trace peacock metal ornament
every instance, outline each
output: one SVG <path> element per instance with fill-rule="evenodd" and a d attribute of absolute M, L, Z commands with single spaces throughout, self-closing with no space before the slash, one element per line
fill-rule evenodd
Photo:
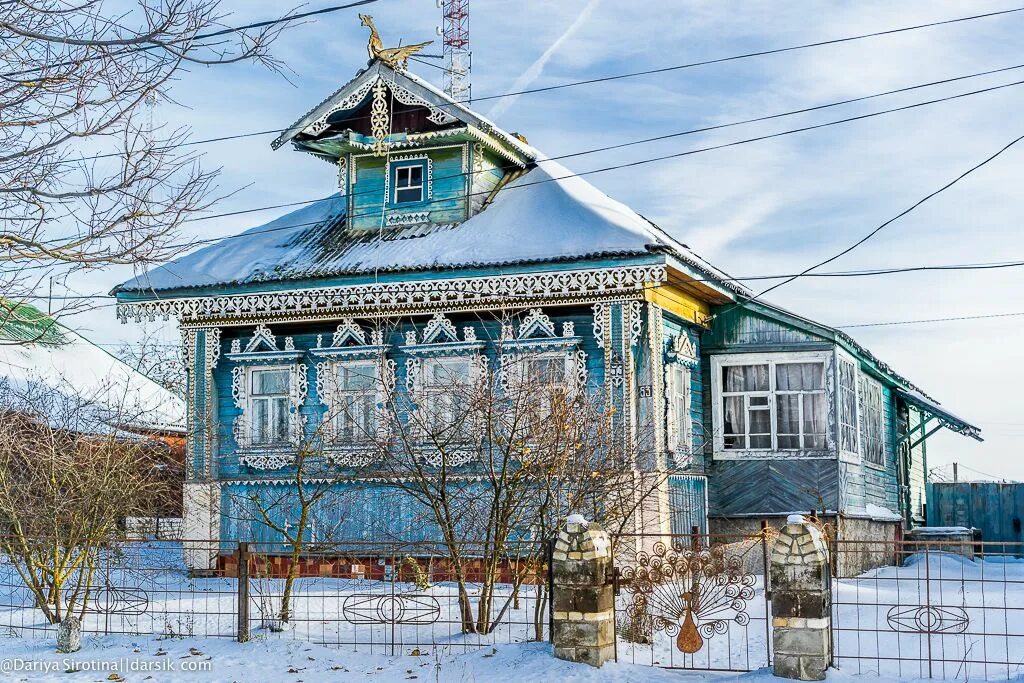
<path fill-rule="evenodd" d="M 650 553 L 641 551 L 636 554 L 636 566 L 623 568 L 622 575 L 633 597 L 627 609 L 627 616 L 645 632 L 665 631 L 668 636 L 676 636 L 676 647 L 681 653 L 692 654 L 698 652 L 708 638 L 726 633 L 730 623 L 745 625 L 749 622 L 747 603 L 754 595 L 755 576 L 744 571 L 740 559 L 736 557 L 725 558 L 725 547 L 685 549 L 679 545 L 669 549 L 663 542 L 657 542 Z"/>

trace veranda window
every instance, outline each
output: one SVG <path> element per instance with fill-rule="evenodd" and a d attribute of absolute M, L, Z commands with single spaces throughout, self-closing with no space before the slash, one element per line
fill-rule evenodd
<path fill-rule="evenodd" d="M 824 362 L 795 362 L 770 360 L 762 363 L 738 365 L 723 365 L 721 369 L 721 399 L 723 446 L 725 450 L 811 450 L 824 449 L 826 445 L 827 403 Z"/>
<path fill-rule="evenodd" d="M 335 436 L 338 441 L 349 443 L 365 441 L 373 437 L 376 426 L 376 407 L 379 381 L 377 364 L 371 360 L 363 362 L 346 362 L 337 364 L 336 386 L 337 398 L 335 404 L 337 412 L 333 417 Z"/>
<path fill-rule="evenodd" d="M 860 380 L 861 392 L 861 444 L 862 454 L 866 462 L 879 466 L 885 466 L 884 437 L 884 422 L 882 388 L 881 383 L 862 375 Z"/>
<path fill-rule="evenodd" d="M 838 364 L 839 376 L 838 388 L 839 410 L 839 444 L 842 451 L 854 454 L 858 453 L 857 434 L 858 430 L 857 421 L 857 368 L 853 362 L 840 356 Z"/>
<path fill-rule="evenodd" d="M 289 391 L 290 371 L 286 368 L 275 368 L 271 369 L 255 369 L 251 371 L 250 380 L 249 412 L 250 418 L 250 444 L 255 445 L 279 444 L 288 441 Z"/>

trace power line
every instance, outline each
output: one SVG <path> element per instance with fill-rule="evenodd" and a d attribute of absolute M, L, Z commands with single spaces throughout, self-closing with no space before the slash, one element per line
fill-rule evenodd
<path fill-rule="evenodd" d="M 933 198 L 952 187 L 965 178 L 979 169 L 985 166 L 1024 139 L 1024 134 L 1011 141 L 996 152 L 979 163 L 973 166 L 936 190 L 930 193 L 896 215 L 882 223 L 864 236 L 849 246 L 837 253 L 793 276 L 762 291 L 744 303 L 750 303 L 757 300 L 766 294 L 792 282 L 818 268 L 834 261 L 851 252 L 865 243 L 891 224 L 910 213 Z"/>
<path fill-rule="evenodd" d="M 1024 68 L 1024 64 L 999 68 L 907 86 L 868 95 L 767 115 L 656 136 L 591 150 L 562 155 L 553 159 L 564 159 L 641 144 L 760 122 L 837 107 L 906 92 L 1005 72 Z M 264 130 L 183 142 L 154 148 L 153 151 L 164 151 L 177 148 L 266 135 L 279 135 L 282 131 L 278 129 Z M 105 158 L 123 156 L 124 152 L 113 152 L 64 160 L 60 163 L 74 163 Z M 369 119 L 369 115 L 353 116 L 347 120 Z"/>
<path fill-rule="evenodd" d="M 746 53 L 738 55 L 621 74 L 560 84 L 482 97 L 472 98 L 469 102 L 474 102 L 548 91 L 639 76 L 663 73 L 672 71 L 739 60 L 755 57 L 782 53 L 882 36 L 1003 15 L 1024 11 L 1024 6 L 1009 9 L 887 30 L 781 48 Z"/>
<path fill-rule="evenodd" d="M 1003 318 L 1024 316 L 1024 312 L 1012 312 L 1008 313 L 989 314 L 969 316 L 960 316 L 939 318 L 923 319 L 903 320 L 869 323 L 853 324 L 834 326 L 839 329 L 863 328 L 902 325 L 922 324 L 940 322 Z"/>
<path fill-rule="evenodd" d="M 99 54 L 79 60 L 71 60 L 34 68 L 0 74 L 0 78 L 9 78 L 22 75 L 41 72 L 57 67 L 70 66 L 99 59 L 106 59 L 112 56 L 156 49 L 170 45 L 183 42 L 203 40 L 252 29 L 261 28 L 306 18 L 317 15 L 332 13 L 342 10 L 374 3 L 379 0 L 359 0 L 347 4 L 329 7 L 288 15 L 277 19 L 261 21 L 235 27 L 227 27 L 223 29 L 176 40 L 159 42 L 149 45 L 136 46 L 122 50 L 112 55 Z M 196 47 L 206 47 L 201 45 Z"/>
<path fill-rule="evenodd" d="M 581 177 L 683 157 L 786 136 L 876 117 L 1012 87 L 1024 84 L 1024 79 L 1013 82 L 897 107 L 783 131 L 695 149 L 592 169 L 587 171 L 566 174 L 504 187 L 502 192 L 575 177 Z M 330 199 L 333 195 L 326 197 L 238 210 L 188 219 L 184 222 L 196 222 L 239 215 L 267 210 L 302 206 Z M 435 176 L 434 180 L 469 177 L 479 172 L 469 171 L 443 176 Z M 563 155 L 537 160 L 541 165 L 546 161 L 554 161 L 571 156 L 580 156 L 579 152 L 572 155 Z M 619 147 L 621 144 L 595 148 L 586 153 L 595 153 Z M 379 194 L 379 189 L 352 193 L 352 197 L 364 194 Z M 467 193 L 466 197 L 490 195 L 490 190 L 471 193 Z M 448 198 L 438 198 L 422 203 L 427 204 L 449 201 Z M 362 217 L 359 213 L 348 218 Z M 377 215 L 375 211 L 364 215 Z M 685 131 L 674 135 L 685 135 Z"/>

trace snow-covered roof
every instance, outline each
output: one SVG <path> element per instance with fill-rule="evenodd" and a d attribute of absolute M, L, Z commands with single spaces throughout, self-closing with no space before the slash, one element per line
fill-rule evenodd
<path fill-rule="evenodd" d="M 106 421 L 108 427 L 183 433 L 185 424 L 185 406 L 182 400 L 155 382 L 75 332 L 45 317 L 59 332 L 61 341 L 45 340 L 27 342 L 10 331 L 7 324 L 0 325 L 0 380 L 7 385 L 9 395 L 39 394 L 38 387 L 44 386 L 56 393 L 75 397 L 81 404 L 94 406 L 96 419 L 84 418 L 88 423 Z"/>
<path fill-rule="evenodd" d="M 189 254 L 120 285 L 115 291 L 152 291 L 378 272 L 496 266 L 615 256 L 644 255 L 656 250 L 671 253 L 709 276 L 724 281 L 729 278 L 621 202 L 615 200 L 553 160 L 543 162 L 502 189 L 486 209 L 459 224 L 424 224 L 384 229 L 383 233 L 351 229 L 344 219 L 346 200 L 337 194 L 267 223 Z"/>

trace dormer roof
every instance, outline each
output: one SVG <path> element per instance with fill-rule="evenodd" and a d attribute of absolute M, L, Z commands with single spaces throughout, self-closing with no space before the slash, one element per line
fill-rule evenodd
<path fill-rule="evenodd" d="M 502 129 L 493 122 L 455 100 L 428 82 L 407 71 L 397 70 L 378 60 L 373 60 L 350 81 L 287 128 L 271 145 L 276 150 L 291 140 L 297 148 L 324 156 L 332 156 L 330 141 L 341 142 L 347 148 L 370 148 L 372 144 L 331 125 L 337 121 L 344 122 L 347 114 L 353 114 L 370 101 L 374 85 L 382 81 L 399 104 L 423 107 L 429 111 L 427 118 L 432 124 L 431 129 L 389 136 L 390 147 L 397 149 L 447 137 L 467 137 L 486 144 L 497 153 L 520 166 L 525 166 L 539 157 L 538 152 L 516 136 Z"/>

